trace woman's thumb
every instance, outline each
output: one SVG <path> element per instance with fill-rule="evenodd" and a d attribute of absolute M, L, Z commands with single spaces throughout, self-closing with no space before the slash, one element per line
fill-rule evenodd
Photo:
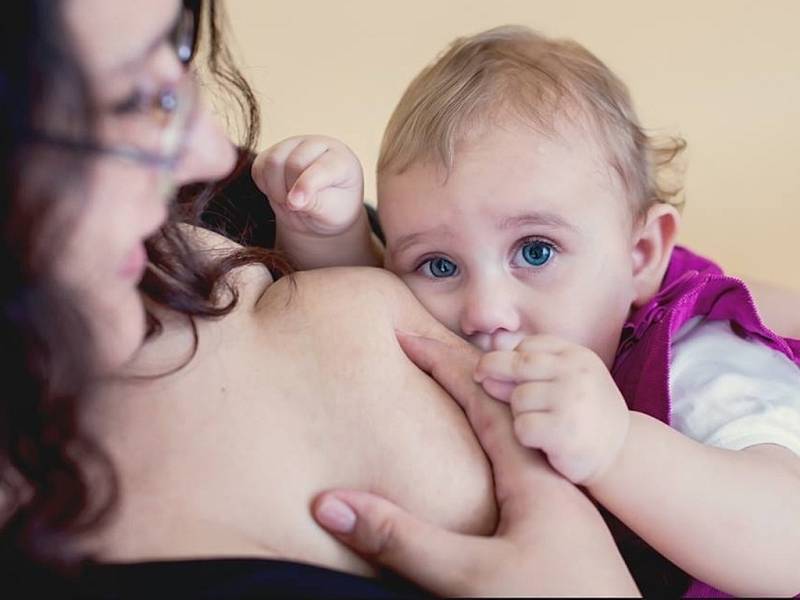
<path fill-rule="evenodd" d="M 490 538 L 473 537 L 448 531 L 421 520 L 380 496 L 364 492 L 339 490 L 324 493 L 317 497 L 312 508 L 313 515 L 319 524 L 340 541 L 369 560 L 389 568 L 434 593 L 449 596 L 469 593 L 469 581 L 481 557 L 486 555 L 479 546 L 491 543 Z"/>

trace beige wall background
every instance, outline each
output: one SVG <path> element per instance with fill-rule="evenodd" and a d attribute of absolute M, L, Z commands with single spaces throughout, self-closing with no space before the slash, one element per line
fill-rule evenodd
<path fill-rule="evenodd" d="M 402 91 L 414 75 L 456 37 L 505 23 L 520 23 L 554 36 L 575 38 L 601 58 L 628 83 L 644 126 L 685 136 L 689 145 L 686 207 L 681 241 L 712 257 L 733 273 L 786 284 L 800 291 L 800 268 L 796 259 L 800 236 L 800 1 L 796 0 L 602 0 L 227 0 L 235 48 L 246 75 L 257 91 L 263 114 L 262 146 L 302 133 L 319 133 L 339 137 L 352 147 L 364 163 L 367 197 L 374 200 L 374 168 L 383 129 Z"/>

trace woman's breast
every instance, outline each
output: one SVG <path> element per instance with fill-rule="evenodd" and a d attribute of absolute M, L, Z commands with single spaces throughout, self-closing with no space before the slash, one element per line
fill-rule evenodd
<path fill-rule="evenodd" d="M 165 520 L 182 519 L 185 528 L 212 531 L 206 551 L 212 556 L 221 532 L 230 532 L 233 540 L 241 540 L 242 553 L 283 557 L 355 572 L 368 572 L 366 565 L 317 527 L 310 514 L 311 501 L 321 491 L 337 487 L 363 489 L 382 494 L 421 517 L 455 530 L 487 534 L 496 525 L 491 470 L 460 409 L 446 393 L 407 360 L 394 338 L 395 314 L 385 292 L 385 278 L 334 272 L 297 278 L 296 284 L 282 280 L 252 308 L 228 320 L 201 324 L 197 356 L 184 370 L 149 385 L 149 394 L 160 396 L 160 408 L 142 412 L 141 403 L 128 403 L 127 432 L 115 438 L 146 441 L 146 449 L 136 450 L 136 460 L 119 443 L 115 458 L 121 465 L 130 523 L 148 506 L 161 505 Z"/>
<path fill-rule="evenodd" d="M 333 487 L 349 487 L 381 493 L 421 517 L 458 531 L 486 533 L 494 528 L 494 497 L 490 471 L 485 457 L 458 405 L 437 385 L 406 358 L 395 339 L 398 312 L 393 305 L 399 299 L 384 276 L 367 271 L 331 271 L 298 278 L 294 288 L 286 282 L 286 296 L 279 288 L 261 302 L 248 353 L 235 362 L 241 366 L 250 361 L 245 371 L 261 375 L 261 384 L 242 378 L 237 386 L 240 420 L 229 430 L 232 435 L 248 430 L 247 438 L 258 441 L 259 449 L 248 473 L 260 491 L 252 497 L 256 503 L 268 502 L 287 519 L 263 518 L 265 536 L 297 543 L 299 530 L 308 533 L 300 551 L 305 559 L 332 548 L 331 556 L 338 556 L 342 549 L 310 519 L 309 506 L 314 495 Z M 262 469 L 268 464 L 268 477 Z"/>

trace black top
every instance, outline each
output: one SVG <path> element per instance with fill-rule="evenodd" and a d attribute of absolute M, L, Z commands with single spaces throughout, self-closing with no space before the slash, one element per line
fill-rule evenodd
<path fill-rule="evenodd" d="M 392 575 L 379 579 L 366 578 L 311 565 L 280 560 L 248 559 L 205 559 L 201 560 L 169 561 L 97 565 L 86 567 L 80 581 L 77 597 L 91 599 L 136 599 L 152 597 L 215 599 L 289 597 L 363 598 L 418 598 L 426 595 L 420 590 Z"/>
<path fill-rule="evenodd" d="M 0 598 L 40 598 L 94 600 L 128 600 L 152 598 L 236 599 L 301 597 L 318 598 L 419 598 L 429 597 L 424 591 L 389 572 L 376 579 L 357 576 L 321 567 L 282 560 L 243 558 L 202 559 L 100 564 L 86 563 L 68 575 L 57 575 L 41 566 L 17 560 L 12 568 L 8 563 L 1 566 Z"/>

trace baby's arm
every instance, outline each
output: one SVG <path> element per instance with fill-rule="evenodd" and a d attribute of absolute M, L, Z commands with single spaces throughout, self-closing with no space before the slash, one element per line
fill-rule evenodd
<path fill-rule="evenodd" d="M 346 145 L 334 139 L 320 136 L 301 136 L 287 139 L 260 153 L 252 165 L 253 178 L 260 190 L 267 196 L 276 216 L 276 248 L 285 252 L 296 267 L 302 270 L 332 266 L 377 266 L 381 264 L 381 247 L 371 232 L 367 215 L 363 205 L 363 173 L 358 159 Z"/>
<path fill-rule="evenodd" d="M 605 365 L 591 351 L 557 338 L 535 335 L 523 341 L 514 351 L 486 353 L 476 369 L 476 377 L 491 394 L 511 404 L 515 434 L 523 445 L 544 450 L 552 466 L 569 479 L 584 486 L 600 502 L 659 551 L 696 578 L 736 595 L 767 595 L 796 594 L 800 589 L 800 489 L 800 458 L 780 446 L 762 444 L 738 451 L 708 447 L 645 415 L 628 410 Z"/>
<path fill-rule="evenodd" d="M 800 459 L 790 451 L 775 445 L 761 444 L 738 451 L 724 450 L 700 444 L 647 415 L 633 412 L 624 446 L 613 465 L 597 478 L 587 482 L 588 492 L 661 553 L 695 577 L 731 594 L 775 596 L 792 595 L 800 591 L 800 472 Z"/>
<path fill-rule="evenodd" d="M 773 595 L 800 592 L 797 567 L 800 556 L 800 401 L 800 369 L 783 355 L 759 343 L 737 336 L 726 321 L 702 321 L 682 329 L 672 346 L 670 376 L 673 425 L 683 435 L 642 415 L 633 414 L 630 433 L 617 467 L 608 472 L 609 482 L 599 479 L 592 487 L 592 492 L 670 558 L 701 579 L 732 593 Z M 634 490 L 629 500 L 622 499 L 620 485 L 631 485 L 632 468 L 660 474 L 651 482 Z M 647 505 L 653 494 L 659 494 L 659 506 L 667 507 L 659 518 L 653 518 L 655 509 Z M 639 451 L 644 455 L 631 462 L 630 453 Z"/>

